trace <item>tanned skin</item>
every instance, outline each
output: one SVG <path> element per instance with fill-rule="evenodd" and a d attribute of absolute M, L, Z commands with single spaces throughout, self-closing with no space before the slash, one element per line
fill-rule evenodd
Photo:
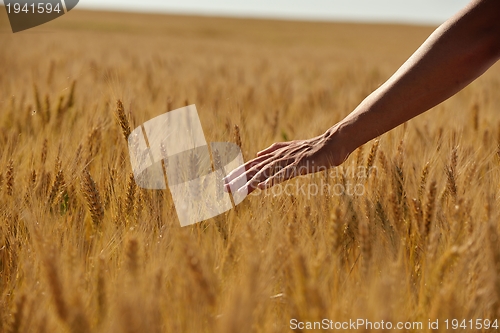
<path fill-rule="evenodd" d="M 468 6 L 437 28 L 406 62 L 381 86 L 367 97 L 345 118 L 327 130 L 324 134 L 310 139 L 276 143 L 258 153 L 257 157 L 231 172 L 225 179 L 227 189 L 234 188 L 236 184 L 245 184 L 240 179 L 247 179 L 246 184 L 241 186 L 238 190 L 251 192 L 257 188 L 264 189 L 299 175 L 310 173 L 340 165 L 358 147 L 432 108 L 455 94 L 481 75 L 500 58 L 500 0 L 473 0 Z"/>

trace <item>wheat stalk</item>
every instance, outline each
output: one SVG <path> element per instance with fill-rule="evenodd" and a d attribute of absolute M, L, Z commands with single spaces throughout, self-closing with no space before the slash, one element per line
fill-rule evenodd
<path fill-rule="evenodd" d="M 71 85 L 70 90 L 66 104 L 64 107 L 65 111 L 66 110 L 70 108 L 74 105 L 74 97 L 76 82 L 76 80 L 73 80 Z"/>
<path fill-rule="evenodd" d="M 328 237 L 330 241 L 331 255 L 334 259 L 335 258 L 339 257 L 339 253 L 341 248 L 342 238 L 342 229 L 341 210 L 337 207 L 331 215 L 331 219 L 330 224 L 328 230 Z"/>
<path fill-rule="evenodd" d="M 53 184 L 52 185 L 48 198 L 47 203 L 49 206 L 53 203 L 55 199 L 60 197 L 61 193 L 63 193 L 64 192 L 66 188 L 66 184 L 64 178 L 64 174 L 62 169 L 60 169 L 57 173 Z"/>
<path fill-rule="evenodd" d="M 130 239 L 128 242 L 127 251 L 126 249 L 127 263 L 127 267 L 131 275 L 135 278 L 137 278 L 137 276 L 139 268 L 139 245 L 137 239 Z"/>
<path fill-rule="evenodd" d="M 42 116 L 46 124 L 50 123 L 51 113 L 50 98 L 48 94 L 46 94 L 45 97 L 45 107 L 43 111 L 42 112 Z"/>
<path fill-rule="evenodd" d="M 129 136 L 131 132 L 131 128 L 127 117 L 126 117 L 122 101 L 117 99 L 115 113 L 115 117 L 118 123 L 122 130 L 122 134 L 127 142 Z"/>
<path fill-rule="evenodd" d="M 432 181 L 430 185 L 428 193 L 427 198 L 426 208 L 424 218 L 424 235 L 428 237 L 431 227 L 431 225 L 434 212 L 436 195 L 437 190 L 436 181 Z"/>
<path fill-rule="evenodd" d="M 8 163 L 6 174 L 6 191 L 7 195 L 11 196 L 13 195 L 14 181 L 14 170 L 13 161 L 11 158 Z"/>
<path fill-rule="evenodd" d="M 106 292 L 106 287 L 105 266 L 105 262 L 102 256 L 99 259 L 99 263 L 97 281 L 97 296 L 98 318 L 98 324 L 101 325 L 106 317 L 108 310 L 108 302 Z"/>
<path fill-rule="evenodd" d="M 87 169 L 84 169 L 83 174 L 81 180 L 81 184 L 84 196 L 86 200 L 88 209 L 91 215 L 92 221 L 95 227 L 99 227 L 101 224 L 104 217 L 104 211 L 100 194 L 94 181 Z"/>
<path fill-rule="evenodd" d="M 274 138 L 276 135 L 278 131 L 279 119 L 279 109 L 276 109 L 274 113 L 273 119 L 271 125 L 271 132 Z"/>
<path fill-rule="evenodd" d="M 472 107 L 472 122 L 474 131 L 477 132 L 479 127 L 479 106 L 476 102 Z"/>
<path fill-rule="evenodd" d="M 357 148 L 356 157 L 356 166 L 360 166 L 363 165 L 362 160 L 363 162 L 364 156 L 364 151 L 365 145 L 361 145 L 361 146 Z"/>
<path fill-rule="evenodd" d="M 450 167 L 449 167 L 445 169 L 445 171 L 447 178 L 447 187 L 448 191 L 451 195 L 455 202 L 457 198 L 457 189 L 455 173 L 454 169 Z"/>
<path fill-rule="evenodd" d="M 238 125 L 234 125 L 234 141 L 241 149 L 242 147 L 242 142 L 240 134 L 240 129 Z"/>
<path fill-rule="evenodd" d="M 66 302 L 58 270 L 58 266 L 55 260 L 54 253 L 50 257 L 45 260 L 45 264 L 47 273 L 48 280 L 50 288 L 58 317 L 64 322 L 67 322 L 69 317 L 69 308 Z"/>
<path fill-rule="evenodd" d="M 36 170 L 33 169 L 31 172 L 29 179 L 29 186 L 28 186 L 30 190 L 35 188 L 36 187 L 36 183 L 38 178 L 38 174 L 37 174 Z M 0 182 L 0 188 L 1 186 L 1 180 Z M 1 179 L 1 174 L 0 177 Z"/>
<path fill-rule="evenodd" d="M 402 219 L 401 207 L 399 199 L 401 199 L 396 191 L 392 191 L 390 195 L 389 201 L 391 205 L 393 213 L 394 219 L 394 221 L 398 226 L 401 225 Z"/>
<path fill-rule="evenodd" d="M 362 219 L 359 223 L 359 234 L 360 240 L 359 240 L 361 248 L 362 259 L 362 271 L 365 277 L 367 276 L 369 267 L 369 262 L 371 258 L 371 254 L 372 250 L 371 243 L 369 226 L 366 220 Z"/>
<path fill-rule="evenodd" d="M 44 171 L 41 177 L 40 176 L 40 181 L 36 190 L 38 196 L 47 195 L 50 187 L 51 181 L 51 172 L 49 171 Z"/>
<path fill-rule="evenodd" d="M 372 168 L 377 154 L 377 152 L 379 145 L 379 140 L 375 140 L 372 146 L 371 147 L 367 160 L 366 169 L 367 177 L 369 176 L 371 168 Z"/>
<path fill-rule="evenodd" d="M 130 173 L 128 179 L 127 188 L 125 198 L 125 212 L 127 216 L 127 219 L 129 219 L 133 216 L 134 210 L 134 206 L 136 194 L 136 185 L 134 175 L 133 173 Z"/>
<path fill-rule="evenodd" d="M 427 162 L 422 170 L 420 178 L 420 184 L 418 192 L 419 197 L 420 199 L 422 195 L 425 190 L 428 176 L 429 171 L 429 167 L 430 163 L 428 162 Z"/>
<path fill-rule="evenodd" d="M 64 98 L 64 96 L 59 96 L 59 98 L 56 110 L 57 120 L 63 119 L 62 118 L 62 117 L 65 111 Z"/>
<path fill-rule="evenodd" d="M 39 94 L 38 88 L 36 84 L 34 84 L 33 87 L 35 101 L 36 107 L 36 111 L 38 112 L 42 112 L 42 106 Z"/>
<path fill-rule="evenodd" d="M 48 140 L 46 139 L 44 139 L 41 152 L 41 164 L 42 166 L 45 165 L 47 157 L 48 144 Z"/>

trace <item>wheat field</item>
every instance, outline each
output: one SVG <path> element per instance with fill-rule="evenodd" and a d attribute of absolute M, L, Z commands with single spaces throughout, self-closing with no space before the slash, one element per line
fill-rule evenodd
<path fill-rule="evenodd" d="M 341 167 L 288 181 L 291 188 L 306 189 L 318 184 L 315 193 L 300 190 L 293 193 L 264 192 L 250 196 L 234 209 L 209 220 L 181 229 L 169 192 L 139 189 L 133 180 L 125 133 L 157 115 L 190 104 L 196 104 L 207 140 L 240 143 L 246 161 L 275 141 L 302 139 L 318 135 L 348 114 L 362 99 L 386 80 L 432 32 L 435 27 L 282 21 L 73 11 L 61 18 L 29 31 L 12 34 L 2 7 L 0 21 L 0 332 L 261 332 L 320 331 L 320 327 L 294 327 L 291 323 L 315 323 L 327 319 L 337 323 L 355 321 L 419 323 L 423 326 L 385 327 L 385 331 L 440 332 L 496 331 L 483 325 L 500 317 L 499 185 L 500 181 L 500 69 L 498 65 L 453 98 L 356 150 Z M 347 184 L 359 186 L 356 193 L 326 191 Z M 357 328 L 345 327 L 337 331 L 383 331 L 366 325 Z M 366 176 L 349 171 L 361 168 L 373 170 Z M 432 331 L 428 323 L 438 320 L 439 328 Z M 450 328 L 454 318 L 460 324 L 455 331 Z"/>

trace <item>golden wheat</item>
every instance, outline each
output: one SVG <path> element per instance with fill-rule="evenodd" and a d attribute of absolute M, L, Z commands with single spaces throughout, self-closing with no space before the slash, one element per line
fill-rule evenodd
<path fill-rule="evenodd" d="M 433 27 L 297 22 L 74 11 L 35 30 L 0 39 L 0 66 L 0 332 L 290 332 L 290 320 L 315 321 L 325 318 L 338 322 L 363 318 L 374 321 L 420 321 L 428 333 L 428 320 L 494 318 L 500 316 L 499 164 L 500 119 L 498 66 L 456 96 L 423 115 L 359 148 L 341 167 L 298 178 L 250 196 L 232 210 L 200 223 L 181 229 L 170 190 L 139 189 L 129 163 L 127 139 L 134 125 L 194 102 L 208 142 L 233 142 L 242 148 L 246 160 L 275 141 L 302 139 L 318 135 L 350 112 L 368 93 L 384 82 L 432 31 Z M 211 157 L 217 169 L 223 160 L 216 151 Z M 10 34 L 6 21 L 0 19 L 0 33 Z"/>

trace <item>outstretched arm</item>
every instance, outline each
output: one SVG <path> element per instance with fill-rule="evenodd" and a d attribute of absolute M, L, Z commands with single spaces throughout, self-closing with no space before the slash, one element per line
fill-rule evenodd
<path fill-rule="evenodd" d="M 434 31 L 430 36 L 404 64 L 381 86 L 360 103 L 358 107 L 345 118 L 321 135 L 312 139 L 277 143 L 258 153 L 257 157 L 231 173 L 226 179 L 227 183 L 236 183 L 238 177 L 246 177 L 249 193 L 257 187 L 265 188 L 298 175 L 309 173 L 341 164 L 357 147 L 437 105 L 459 91 L 483 73 L 500 58 L 500 0 L 474 0 L 465 8 Z"/>

